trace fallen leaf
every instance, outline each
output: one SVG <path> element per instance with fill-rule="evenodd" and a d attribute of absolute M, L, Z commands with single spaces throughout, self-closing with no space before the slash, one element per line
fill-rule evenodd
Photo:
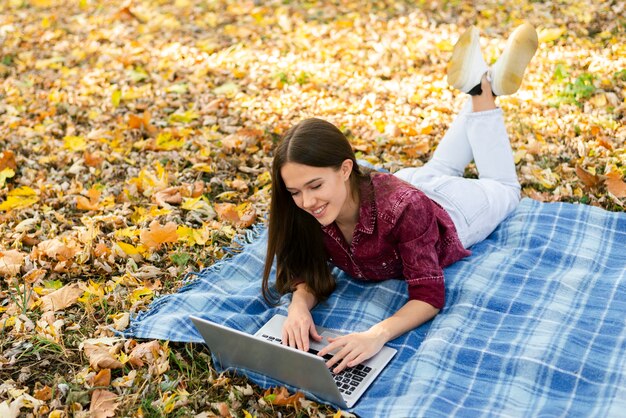
<path fill-rule="evenodd" d="M 42 304 L 42 309 L 45 311 L 58 311 L 63 309 L 76 303 L 81 295 L 84 293 L 82 289 L 80 289 L 78 284 L 74 283 L 75 284 L 66 285 L 59 289 L 41 298 Z"/>
<path fill-rule="evenodd" d="M 92 188 L 87 191 L 88 198 L 81 196 L 77 196 L 76 201 L 76 208 L 79 210 L 88 210 L 86 211 L 95 210 L 100 210 L 98 202 L 102 193 L 96 189 Z"/>
<path fill-rule="evenodd" d="M 622 198 L 626 197 L 626 182 L 623 181 L 622 177 L 619 173 L 615 171 L 611 171 L 606 175 L 606 179 L 605 181 L 608 191 L 616 197 L 618 198 Z"/>
<path fill-rule="evenodd" d="M 83 157 L 85 161 L 85 165 L 89 166 L 90 167 L 97 167 L 101 165 L 105 158 L 96 153 L 90 153 L 86 151 L 85 152 Z"/>
<path fill-rule="evenodd" d="M 148 248 L 159 248 L 162 244 L 169 243 L 173 243 L 178 240 L 178 236 L 176 232 L 177 228 L 176 224 L 173 222 L 169 222 L 164 225 L 160 225 L 159 221 L 155 220 L 150 223 L 148 230 L 142 230 L 140 234 L 140 241 Z"/>
<path fill-rule="evenodd" d="M 64 139 L 64 148 L 73 151 L 85 151 L 87 147 L 87 143 L 84 137 L 77 136 L 65 136 Z"/>
<path fill-rule="evenodd" d="M 74 246 L 70 246 L 56 238 L 55 238 L 40 242 L 32 254 L 33 259 L 40 259 L 42 255 L 61 261 L 65 261 L 74 257 L 80 250 L 80 249 Z"/>
<path fill-rule="evenodd" d="M 14 177 L 15 173 L 14 169 L 9 168 L 5 168 L 5 169 L 0 170 L 0 188 L 4 187 L 5 183 L 6 184 L 6 179 Z"/>
<path fill-rule="evenodd" d="M 580 165 L 576 165 L 576 173 L 579 178 L 586 186 L 590 188 L 594 187 L 598 185 L 600 181 L 600 177 L 594 174 L 590 173 L 584 169 Z"/>
<path fill-rule="evenodd" d="M 142 367 L 145 363 L 152 364 L 158 356 L 159 350 L 162 348 L 157 340 L 152 341 L 140 344 L 134 347 L 129 356 L 128 360 L 130 364 L 136 367 Z"/>
<path fill-rule="evenodd" d="M 52 397 L 52 389 L 48 386 L 47 385 L 37 390 L 35 390 L 33 394 L 34 398 L 43 401 L 49 401 Z"/>
<path fill-rule="evenodd" d="M 107 368 L 105 369 L 100 370 L 94 378 L 92 384 L 95 387 L 106 387 L 110 385 L 111 379 L 111 369 Z"/>
<path fill-rule="evenodd" d="M 0 204 L 0 210 L 7 211 L 15 209 L 19 209 L 28 207 L 39 201 L 39 198 L 34 190 L 27 186 L 23 186 L 9 192 L 6 200 Z"/>
<path fill-rule="evenodd" d="M 98 345 L 93 344 L 89 343 L 84 343 L 84 352 L 88 359 L 91 366 L 94 370 L 99 370 L 105 368 L 116 369 L 120 369 L 124 367 L 122 363 L 113 357 L 113 355 L 105 348 Z"/>
<path fill-rule="evenodd" d="M 21 268 L 24 264 L 25 254 L 17 250 L 9 250 L 5 251 L 0 251 L 0 274 L 6 276 L 14 276 L 19 273 Z"/>
<path fill-rule="evenodd" d="M 290 396 L 288 391 L 284 386 L 279 388 L 271 388 L 266 390 L 264 394 L 264 399 L 269 403 L 273 405 L 280 406 L 292 406 L 296 407 L 299 406 L 299 400 L 304 398 L 304 394 L 301 392 L 297 392 Z"/>
<path fill-rule="evenodd" d="M 224 221 L 229 222 L 239 227 L 246 228 L 252 225 L 256 218 L 256 210 L 250 205 L 245 203 L 240 205 L 235 205 L 231 203 L 216 203 L 214 207 L 220 221 Z"/>
<path fill-rule="evenodd" d="M 0 171 L 7 169 L 15 170 L 17 169 L 17 165 L 14 152 L 10 150 L 4 150 L 0 156 Z"/>
<path fill-rule="evenodd" d="M 182 195 L 181 191 L 179 187 L 169 187 L 153 194 L 152 199 L 155 203 L 161 207 L 168 208 L 172 207 L 169 205 L 179 205 L 182 201 Z"/>
<path fill-rule="evenodd" d="M 95 418 L 109 418 L 115 416 L 115 411 L 119 404 L 116 400 L 118 396 L 116 394 L 106 390 L 98 389 L 93 392 L 89 409 L 90 417 Z"/>

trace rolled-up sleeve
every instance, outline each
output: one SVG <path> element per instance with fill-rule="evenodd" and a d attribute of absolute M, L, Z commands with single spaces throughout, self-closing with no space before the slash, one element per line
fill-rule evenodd
<path fill-rule="evenodd" d="M 445 300 L 445 290 L 443 272 L 436 249 L 436 244 L 439 239 L 439 230 L 437 220 L 431 202 L 427 200 L 414 195 L 415 199 L 408 198 L 397 221 L 394 230 L 397 242 L 397 248 L 403 264 L 403 275 L 408 286 L 409 300 L 420 300 L 428 303 L 439 310 L 443 307 Z"/>

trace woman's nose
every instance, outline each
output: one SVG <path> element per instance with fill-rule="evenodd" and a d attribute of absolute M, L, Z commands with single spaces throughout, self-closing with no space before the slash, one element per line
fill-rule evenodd
<path fill-rule="evenodd" d="M 303 197 L 302 203 L 303 207 L 307 209 L 314 207 L 315 199 L 312 193 L 308 192 L 302 192 L 302 199 Z"/>

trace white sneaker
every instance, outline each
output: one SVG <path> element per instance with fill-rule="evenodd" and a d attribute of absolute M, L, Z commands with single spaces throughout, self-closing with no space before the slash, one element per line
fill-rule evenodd
<path fill-rule="evenodd" d="M 451 58 L 448 64 L 447 73 L 447 80 L 450 85 L 468 94 L 473 88 L 481 83 L 482 76 L 487 72 L 488 68 L 483 58 L 480 46 L 478 29 L 472 26 L 461 35 L 454 47 Z"/>
<path fill-rule="evenodd" d="M 503 53 L 490 70 L 490 75 L 492 90 L 495 95 L 500 96 L 513 94 L 518 90 L 522 82 L 525 69 L 533 56 L 538 46 L 538 39 L 536 31 L 532 25 L 525 23 L 515 29 L 508 39 Z"/>

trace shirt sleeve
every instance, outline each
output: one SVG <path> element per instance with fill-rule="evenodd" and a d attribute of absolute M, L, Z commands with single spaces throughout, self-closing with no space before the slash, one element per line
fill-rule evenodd
<path fill-rule="evenodd" d="M 443 270 L 440 265 L 436 245 L 439 239 L 439 228 L 432 204 L 427 197 L 411 193 L 407 198 L 406 204 L 394 228 L 397 241 L 397 248 L 403 264 L 403 274 L 408 286 L 409 300 L 420 300 L 428 303 L 439 310 L 443 307 L 445 300 L 445 292 Z"/>

